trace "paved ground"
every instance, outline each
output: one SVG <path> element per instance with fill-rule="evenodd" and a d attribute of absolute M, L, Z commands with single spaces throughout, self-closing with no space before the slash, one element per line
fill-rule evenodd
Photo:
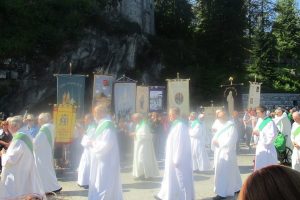
<path fill-rule="evenodd" d="M 159 189 L 163 174 L 163 164 L 164 163 L 160 162 L 160 177 L 151 180 L 145 181 L 138 181 L 134 180 L 131 174 L 131 165 L 123 163 L 121 165 L 121 176 L 123 191 L 124 200 L 150 200 L 154 199 L 153 195 L 157 194 Z M 77 186 L 76 182 L 77 176 L 75 171 L 68 170 L 64 170 L 57 173 L 58 178 L 60 183 L 63 188 L 62 192 L 55 198 L 51 199 L 61 199 L 80 200 L 87 199 L 88 191 Z M 202 172 L 194 175 L 194 184 L 196 196 L 196 200 L 206 200 L 210 199 L 215 196 L 213 189 L 213 177 L 214 171 L 208 171 L 206 172 Z M 252 172 L 252 169 L 254 154 L 242 146 L 240 153 L 238 156 L 238 163 L 243 182 Z M 234 197 L 227 199 L 235 199 Z"/>

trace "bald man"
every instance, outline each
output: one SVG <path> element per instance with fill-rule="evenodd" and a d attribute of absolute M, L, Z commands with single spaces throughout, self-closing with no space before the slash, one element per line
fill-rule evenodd
<path fill-rule="evenodd" d="M 292 126 L 291 136 L 291 140 L 294 147 L 293 149 L 292 160 L 292 168 L 298 171 L 300 171 L 300 113 L 298 112 L 294 112 L 292 115 L 294 122 Z"/>

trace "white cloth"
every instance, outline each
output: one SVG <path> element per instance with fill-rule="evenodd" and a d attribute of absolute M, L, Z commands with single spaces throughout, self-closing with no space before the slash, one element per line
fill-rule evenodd
<path fill-rule="evenodd" d="M 83 137 L 81 143 L 82 147 L 83 145 L 84 150 L 81 157 L 80 163 L 78 169 L 78 177 L 77 184 L 81 186 L 85 186 L 89 185 L 90 169 L 90 148 L 89 144 L 92 140 L 93 131 L 94 132 L 96 127 L 92 125 L 90 125 L 86 131 L 86 133 Z"/>
<path fill-rule="evenodd" d="M 292 168 L 295 170 L 300 171 L 300 149 L 299 149 L 295 147 L 293 148 L 292 161 Z M 296 122 L 294 122 L 292 127 L 291 136 L 291 140 L 294 144 L 295 143 L 300 146 L 300 134 L 295 137 L 295 135 L 293 135 L 293 133 L 300 125 Z"/>
<path fill-rule="evenodd" d="M 43 125 L 33 141 L 34 153 L 35 159 L 35 163 L 37 167 L 43 186 L 44 189 L 46 193 L 49 192 L 55 191 L 61 188 L 61 187 L 58 183 L 55 171 L 54 168 L 53 155 L 54 137 L 55 139 L 54 127 L 52 124 L 48 123 Z M 48 129 L 51 136 L 51 146 L 44 131 L 40 131 L 44 129 Z"/>
<path fill-rule="evenodd" d="M 220 121 L 219 119 L 216 119 L 213 124 L 212 127 L 212 138 L 213 138 L 216 132 L 223 126 Z M 211 141 L 211 149 L 214 153 L 214 157 L 213 168 L 215 167 L 215 163 L 214 165 L 216 158 L 216 152 L 215 148 L 216 148 L 212 143 L 212 139 Z"/>
<path fill-rule="evenodd" d="M 179 122 L 172 127 L 168 135 L 166 146 L 165 168 L 164 175 L 160 191 L 157 196 L 163 200 L 191 200 L 195 199 L 194 195 L 194 191 L 192 171 L 191 147 L 190 140 L 188 133 L 188 128 L 183 122 Z"/>
<path fill-rule="evenodd" d="M 210 161 L 207 153 L 205 147 L 205 143 L 206 128 L 204 122 L 197 122 L 193 125 L 192 123 L 189 128 L 189 132 L 191 143 L 191 149 L 193 166 L 193 170 L 206 171 L 211 169 Z"/>
<path fill-rule="evenodd" d="M 120 170 L 119 155 L 118 144 L 116 134 L 114 129 L 110 128 L 106 128 L 102 133 L 97 136 L 93 135 L 94 140 L 91 149 L 91 161 L 90 176 L 88 198 L 90 200 L 123 200 L 122 189 L 120 179 Z M 98 126 L 102 126 L 101 125 L 105 120 L 101 120 Z"/>
<path fill-rule="evenodd" d="M 132 173 L 134 177 L 138 177 L 145 176 L 145 178 L 154 177 L 159 176 L 159 171 L 155 155 L 152 137 L 152 135 L 150 132 L 149 126 L 145 122 L 141 122 L 140 126 L 137 125 L 136 131 L 135 133 L 134 144 L 133 165 L 133 171 Z"/>
<path fill-rule="evenodd" d="M 290 148 L 292 151 L 293 147 L 291 140 L 291 123 L 289 119 L 285 113 L 283 115 L 279 117 L 275 117 L 274 120 L 274 121 L 279 131 L 285 135 L 286 137 L 287 135 L 286 140 L 286 146 Z"/>
<path fill-rule="evenodd" d="M 275 147 L 273 143 L 275 138 L 277 134 L 277 128 L 274 122 L 272 121 L 271 121 L 264 127 L 262 131 L 259 131 L 259 130 L 259 127 L 263 120 L 262 118 L 259 118 L 255 128 L 254 129 L 254 130 L 259 132 L 259 137 L 258 142 L 256 146 L 255 169 L 256 170 L 257 170 L 267 166 L 277 164 L 277 153 Z"/>
<path fill-rule="evenodd" d="M 39 195 L 44 196 L 45 193 L 34 161 L 34 156 L 32 152 L 24 141 L 19 139 L 13 140 L 8 148 L 6 154 L 2 155 L 2 165 L 3 167 L 1 177 L 1 183 L 0 188 L 1 186 L 3 190 L 1 195 L 0 193 L 0 199 L 16 198 L 17 197 L 34 193 Z"/>
<path fill-rule="evenodd" d="M 214 191 L 217 195 L 224 197 L 230 196 L 234 196 L 234 193 L 240 190 L 242 183 L 240 173 L 237 162 L 236 149 L 236 144 L 238 137 L 238 135 L 233 123 L 229 121 L 221 125 L 223 126 L 219 128 L 220 134 L 216 134 L 212 141 L 216 141 L 219 145 L 216 149 L 215 171 L 214 182 L 215 182 Z"/>

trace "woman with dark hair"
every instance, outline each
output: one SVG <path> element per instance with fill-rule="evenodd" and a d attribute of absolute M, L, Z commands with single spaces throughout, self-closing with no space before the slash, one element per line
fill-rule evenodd
<path fill-rule="evenodd" d="M 300 172 L 299 172 L 288 167 L 283 166 L 279 165 L 273 165 L 266 167 L 256 171 L 251 175 L 247 179 L 243 185 L 239 195 L 239 200 L 256 200 L 260 199 L 267 200 L 296 200 L 300 198 Z"/>

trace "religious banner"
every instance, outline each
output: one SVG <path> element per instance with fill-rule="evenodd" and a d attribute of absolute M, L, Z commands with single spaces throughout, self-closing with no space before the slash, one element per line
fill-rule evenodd
<path fill-rule="evenodd" d="M 71 143 L 73 139 L 75 123 L 76 119 L 76 106 L 69 104 L 61 104 L 57 105 L 54 105 L 53 114 L 53 122 L 55 126 L 55 134 L 56 132 L 55 138 L 55 142 L 60 143 Z"/>
<path fill-rule="evenodd" d="M 250 84 L 249 90 L 248 103 L 248 108 L 254 108 L 260 105 L 261 84 L 263 83 L 253 82 L 249 82 Z"/>
<path fill-rule="evenodd" d="M 168 103 L 168 109 L 170 109 L 172 107 L 177 107 L 180 109 L 182 117 L 183 116 L 188 116 L 189 114 L 190 105 L 189 104 L 189 79 L 181 79 L 177 78 L 179 79 L 167 79 Z"/>
<path fill-rule="evenodd" d="M 84 113 L 84 101 L 85 81 L 85 76 L 83 75 L 74 75 L 62 74 L 58 74 L 57 77 L 57 105 L 61 104 L 66 105 L 64 104 L 69 104 L 73 105 L 77 107 L 77 116 L 75 117 L 79 118 L 83 117 Z"/>
<path fill-rule="evenodd" d="M 143 113 L 148 113 L 149 109 L 149 87 L 147 86 L 137 86 L 136 95 L 136 112 Z"/>
<path fill-rule="evenodd" d="M 165 96 L 164 98 L 165 92 L 165 87 L 163 86 L 150 86 L 149 91 L 150 100 L 149 111 L 152 112 L 161 112 L 164 110 Z"/>
<path fill-rule="evenodd" d="M 105 75 L 94 75 L 94 79 L 93 94 L 93 98 L 92 103 L 93 107 L 102 102 L 107 100 L 111 101 L 112 97 L 112 87 L 115 79 L 113 76 Z"/>
<path fill-rule="evenodd" d="M 122 118 L 122 119 L 129 120 L 131 119 L 131 115 L 137 111 L 135 111 L 136 105 L 136 83 L 134 82 L 115 82 L 114 87 L 114 109 L 117 121 Z"/>

